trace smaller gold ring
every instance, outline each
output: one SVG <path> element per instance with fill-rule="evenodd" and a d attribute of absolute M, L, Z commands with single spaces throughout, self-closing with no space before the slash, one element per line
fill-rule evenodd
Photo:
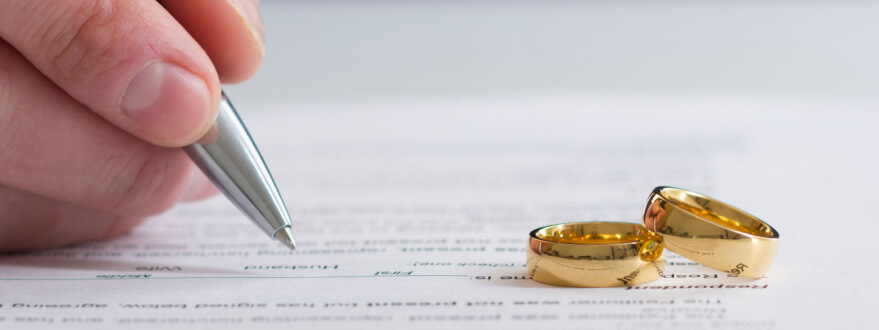
<path fill-rule="evenodd" d="M 778 246 L 779 233 L 768 224 L 750 214 L 712 198 L 684 189 L 669 187 L 656 187 L 650 195 L 643 216 L 643 224 L 650 230 L 662 236 L 667 248 L 675 253 L 709 267 L 741 276 L 756 278 L 763 277 L 774 259 Z"/>
<path fill-rule="evenodd" d="M 659 279 L 665 268 L 665 257 L 662 239 L 639 224 L 616 222 L 581 222 L 550 225 L 533 230 L 530 234 L 529 245 L 527 249 L 527 264 L 531 278 L 536 281 L 553 285 L 575 287 L 608 287 L 637 285 Z"/>

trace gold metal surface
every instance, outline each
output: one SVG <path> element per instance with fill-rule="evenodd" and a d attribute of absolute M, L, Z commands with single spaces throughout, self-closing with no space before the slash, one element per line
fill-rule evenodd
<path fill-rule="evenodd" d="M 754 216 L 729 205 L 703 195 L 682 189 L 670 187 L 657 187 L 650 195 L 643 216 L 644 226 L 663 237 L 666 248 L 684 257 L 709 267 L 745 277 L 760 278 L 764 276 L 774 259 L 778 245 L 779 234 L 774 228 Z"/>
<path fill-rule="evenodd" d="M 532 280 L 552 285 L 576 287 L 608 287 L 637 285 L 658 279 L 663 273 L 665 266 L 665 257 L 662 239 L 639 224 L 615 222 L 582 222 L 559 224 L 538 228 L 531 232 L 527 252 L 527 264 Z"/>

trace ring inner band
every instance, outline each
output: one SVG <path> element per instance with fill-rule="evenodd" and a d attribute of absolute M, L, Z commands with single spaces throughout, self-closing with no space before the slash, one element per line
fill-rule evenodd
<path fill-rule="evenodd" d="M 702 218 L 724 227 L 751 235 L 769 238 L 777 238 L 779 235 L 771 226 L 751 215 L 732 206 L 693 192 L 681 189 L 667 187 L 660 190 L 660 194 L 670 202 L 675 205 Z"/>
<path fill-rule="evenodd" d="M 577 224 L 567 224 L 550 226 L 538 229 L 533 236 L 539 239 L 551 242 L 573 244 L 586 244 L 593 245 L 608 244 L 635 243 L 645 238 L 639 226 L 619 223 L 607 223 L 589 224 L 579 223 Z"/>

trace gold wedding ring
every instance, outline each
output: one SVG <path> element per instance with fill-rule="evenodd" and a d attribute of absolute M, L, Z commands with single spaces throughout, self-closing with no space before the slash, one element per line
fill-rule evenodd
<path fill-rule="evenodd" d="M 668 249 L 684 257 L 709 267 L 745 277 L 761 278 L 769 268 L 777 251 L 779 235 L 777 231 L 765 222 L 741 210 L 706 196 L 682 189 L 670 187 L 656 187 L 651 194 L 643 215 L 643 222 L 646 228 L 660 235 Z"/>
<path fill-rule="evenodd" d="M 552 285 L 576 287 L 607 287 L 636 285 L 655 280 L 661 276 L 665 266 L 665 257 L 662 239 L 639 224 L 615 222 L 578 222 L 553 225 L 539 228 L 531 232 L 527 254 L 527 264 L 532 280 Z"/>

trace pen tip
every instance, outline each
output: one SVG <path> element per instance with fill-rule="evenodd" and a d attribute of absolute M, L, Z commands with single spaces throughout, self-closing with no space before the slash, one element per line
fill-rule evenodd
<path fill-rule="evenodd" d="M 277 231 L 274 235 L 275 240 L 276 239 L 286 246 L 291 250 L 295 250 L 296 245 L 293 239 L 291 227 L 287 226 Z"/>

